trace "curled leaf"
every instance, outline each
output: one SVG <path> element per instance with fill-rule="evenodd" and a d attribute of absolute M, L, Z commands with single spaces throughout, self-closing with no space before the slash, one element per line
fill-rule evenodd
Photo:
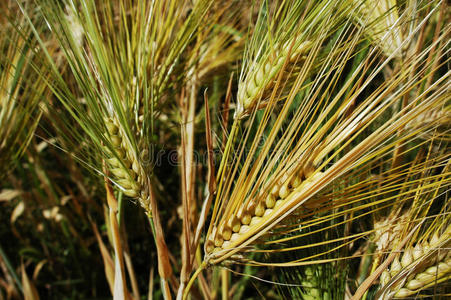
<path fill-rule="evenodd" d="M 23 201 L 20 201 L 16 207 L 14 209 L 11 215 L 11 216 L 10 220 L 12 224 L 13 223 L 22 215 L 25 209 L 25 205 Z"/>

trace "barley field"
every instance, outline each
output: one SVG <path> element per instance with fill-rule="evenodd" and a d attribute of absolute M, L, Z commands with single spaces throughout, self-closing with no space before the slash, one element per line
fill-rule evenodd
<path fill-rule="evenodd" d="M 112 299 L 117 300 L 166 299 L 298 299 L 302 300 L 451 299 L 451 22 L 450 1 L 436 0 L 3 0 L 0 4 L 0 276 L 0 299 Z"/>

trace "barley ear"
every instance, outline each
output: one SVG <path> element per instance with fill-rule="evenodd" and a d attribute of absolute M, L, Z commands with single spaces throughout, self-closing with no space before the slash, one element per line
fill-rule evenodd
<path fill-rule="evenodd" d="M 436 232 L 429 241 L 422 242 L 408 248 L 400 255 L 400 259 L 396 258 L 392 263 L 390 269 L 385 271 L 381 277 L 381 285 L 384 286 L 393 281 L 397 284 L 390 286 L 391 294 L 398 298 L 405 298 L 416 294 L 422 290 L 431 286 L 449 279 L 451 276 L 451 256 L 448 248 L 451 240 L 451 226 L 450 225 L 440 237 Z M 409 276 L 402 275 L 407 272 Z"/>
<path fill-rule="evenodd" d="M 400 22 L 401 20 L 398 13 L 398 7 L 395 0 L 370 0 L 364 1 L 358 0 L 354 0 L 354 2 L 357 6 L 361 5 L 361 7 L 356 14 L 356 18 L 365 26 L 365 33 L 370 39 L 374 40 L 386 56 L 394 55 L 396 57 L 401 57 L 401 47 L 403 40 L 403 36 L 400 27 Z"/>
<path fill-rule="evenodd" d="M 109 171 L 114 175 L 114 182 L 118 185 L 125 195 L 132 198 L 138 198 L 142 206 L 149 212 L 149 207 L 148 194 L 146 190 L 144 182 L 145 178 L 144 175 L 145 173 L 141 165 L 135 152 L 130 145 L 117 122 L 112 118 L 105 118 L 105 124 L 107 131 L 105 134 L 107 136 L 113 147 L 113 151 L 105 147 L 105 153 L 107 153 L 106 161 L 109 167 Z"/>
<path fill-rule="evenodd" d="M 293 40 L 289 40 L 281 46 L 277 46 L 276 50 L 272 53 L 269 53 L 259 61 L 254 63 L 253 67 L 246 77 L 244 81 L 240 82 L 238 90 L 238 105 L 236 114 L 236 118 L 241 118 L 248 113 L 251 109 L 255 107 L 260 98 L 269 93 L 268 92 L 273 86 L 279 72 L 282 71 L 284 64 L 293 63 L 311 47 L 312 43 L 308 40 L 296 45 Z"/>

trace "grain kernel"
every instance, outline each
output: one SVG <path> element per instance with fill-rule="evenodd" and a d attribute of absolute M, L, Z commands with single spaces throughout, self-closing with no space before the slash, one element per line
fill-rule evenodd
<path fill-rule="evenodd" d="M 384 285 L 388 283 L 391 278 L 390 273 L 386 270 L 384 270 L 381 275 L 380 278 L 381 284 Z"/>
<path fill-rule="evenodd" d="M 206 252 L 209 253 L 211 253 L 214 249 L 214 245 L 212 241 L 210 240 L 208 240 L 205 249 L 206 247 Z"/>
<path fill-rule="evenodd" d="M 223 239 L 227 241 L 230 240 L 232 234 L 232 230 L 230 228 L 226 228 L 222 231 L 222 235 Z"/>
<path fill-rule="evenodd" d="M 273 211 L 274 210 L 269 208 L 265 210 L 264 217 L 270 215 Z"/>
<path fill-rule="evenodd" d="M 274 207 L 276 201 L 276 197 L 272 194 L 269 194 L 267 198 L 266 199 L 265 203 L 267 208 L 271 208 L 270 209 Z"/>
<path fill-rule="evenodd" d="M 440 239 L 437 233 L 435 233 L 432 237 L 430 241 L 430 243 L 431 247 L 435 247 L 440 241 Z"/>
<path fill-rule="evenodd" d="M 418 244 L 417 244 L 414 249 L 413 252 L 413 256 L 415 260 L 419 259 L 423 254 L 422 247 Z"/>
<path fill-rule="evenodd" d="M 407 289 L 414 290 L 421 288 L 423 286 L 423 282 L 422 282 L 418 280 L 414 279 L 410 281 L 409 281 L 406 286 Z"/>
<path fill-rule="evenodd" d="M 136 190 L 130 189 L 125 189 L 123 192 L 126 196 L 134 198 L 139 196 L 139 194 Z"/>
<path fill-rule="evenodd" d="M 255 215 L 259 217 L 263 216 L 263 215 L 265 211 L 265 207 L 263 203 L 259 202 L 256 208 L 255 209 Z"/>
<path fill-rule="evenodd" d="M 411 248 L 407 248 L 402 256 L 401 261 L 401 265 L 404 267 L 406 267 L 410 265 L 413 261 L 413 257 Z"/>
<path fill-rule="evenodd" d="M 234 220 L 232 222 L 232 231 L 235 232 L 239 232 L 241 225 L 240 220 L 239 222 L 238 218 L 234 217 Z"/>
<path fill-rule="evenodd" d="M 117 166 L 115 167 L 121 166 L 121 164 L 119 160 L 115 157 L 111 157 L 113 158 L 108 158 L 107 161 L 111 166 Z"/>
<path fill-rule="evenodd" d="M 252 217 L 249 213 L 245 213 L 241 219 L 241 223 L 245 225 L 248 225 L 250 222 Z"/>
<path fill-rule="evenodd" d="M 299 176 L 295 176 L 292 182 L 292 184 L 293 188 L 297 188 L 302 182 L 301 178 Z"/>
<path fill-rule="evenodd" d="M 279 195 L 279 189 L 280 189 L 279 185 L 276 184 L 276 186 L 275 184 L 271 190 L 271 193 L 270 194 L 276 197 L 280 196 Z"/>
<path fill-rule="evenodd" d="M 216 247 L 221 247 L 224 241 L 221 235 L 217 235 L 215 239 L 215 242 L 214 243 Z"/>
<path fill-rule="evenodd" d="M 255 216 L 253 217 L 252 218 L 250 223 L 250 227 L 251 226 L 258 224 L 261 220 L 261 217 Z"/>
<path fill-rule="evenodd" d="M 285 201 L 279 199 L 279 200 L 276 201 L 275 206 L 275 207 L 279 207 L 281 205 L 283 205 L 281 204 Z"/>
<path fill-rule="evenodd" d="M 241 227 L 239 231 L 240 234 L 243 234 L 247 232 L 248 230 L 249 232 L 250 227 L 248 225 L 245 225 L 241 226 Z"/>
<path fill-rule="evenodd" d="M 107 130 L 109 134 L 114 135 L 118 132 L 118 127 L 113 123 L 111 119 L 107 119 L 106 121 L 105 119 L 105 124 L 107 128 Z"/>
<path fill-rule="evenodd" d="M 116 135 L 112 135 L 110 136 L 111 142 L 115 147 L 120 147 L 121 145 L 121 141 L 122 141 L 120 137 Z"/>
<path fill-rule="evenodd" d="M 289 186 L 288 188 L 288 184 L 285 184 L 280 188 L 279 193 L 280 198 L 284 199 L 289 195 L 290 191 Z"/>
<path fill-rule="evenodd" d="M 390 271 L 390 273 L 393 277 L 394 276 L 400 272 L 402 268 L 402 266 L 399 261 L 398 257 L 395 257 L 395 258 L 392 263 Z"/>
<path fill-rule="evenodd" d="M 113 168 L 112 170 L 111 168 L 111 173 L 113 173 L 116 177 L 121 178 L 125 178 L 129 177 L 129 175 L 126 170 L 125 170 L 121 168 Z"/>
<path fill-rule="evenodd" d="M 133 160 L 132 166 L 132 170 L 136 173 L 138 174 L 140 173 L 139 170 L 140 172 L 139 164 L 137 160 Z"/>
<path fill-rule="evenodd" d="M 398 297 L 408 297 L 411 293 L 411 291 L 409 289 L 405 288 L 401 288 L 400 290 L 396 292 L 395 296 Z"/>
<path fill-rule="evenodd" d="M 135 185 L 132 181 L 131 181 L 127 179 L 120 179 L 116 180 L 116 183 L 122 187 L 122 188 L 127 189 L 137 189 L 136 183 Z"/>
<path fill-rule="evenodd" d="M 415 276 L 416 281 L 417 280 L 423 282 L 428 282 L 434 279 L 435 278 L 435 274 L 431 275 L 433 274 L 424 273 L 420 273 Z"/>
<path fill-rule="evenodd" d="M 230 242 L 236 241 L 240 236 L 238 233 L 233 233 L 230 239 Z"/>
<path fill-rule="evenodd" d="M 443 262 L 440 262 L 438 266 L 439 273 L 446 273 L 450 270 L 450 266 L 447 266 L 449 265 Z"/>
<path fill-rule="evenodd" d="M 432 266 L 428 268 L 427 268 L 425 272 L 426 273 L 432 275 L 436 275 L 437 273 L 437 266 Z"/>
<path fill-rule="evenodd" d="M 264 77 L 264 67 L 260 67 L 258 71 L 255 76 L 255 82 L 258 84 L 256 85 L 261 85 L 263 83 Z"/>

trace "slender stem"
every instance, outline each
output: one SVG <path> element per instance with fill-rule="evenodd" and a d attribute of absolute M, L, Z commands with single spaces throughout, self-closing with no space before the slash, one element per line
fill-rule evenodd
<path fill-rule="evenodd" d="M 155 238 L 156 232 L 155 234 L 155 229 L 153 221 L 153 219 L 150 215 L 146 215 L 148 216 L 149 223 L 152 231 L 152 233 Z"/>
<path fill-rule="evenodd" d="M 181 299 L 185 300 L 187 299 L 189 292 L 193 284 L 198 276 L 201 272 L 203 270 L 207 267 L 206 266 L 205 260 L 197 269 L 193 274 L 190 279 L 187 285 L 183 294 L 183 298 Z"/>
<path fill-rule="evenodd" d="M 228 300 L 229 284 L 229 273 L 227 269 L 223 268 L 221 270 L 222 292 L 222 300 Z"/>

